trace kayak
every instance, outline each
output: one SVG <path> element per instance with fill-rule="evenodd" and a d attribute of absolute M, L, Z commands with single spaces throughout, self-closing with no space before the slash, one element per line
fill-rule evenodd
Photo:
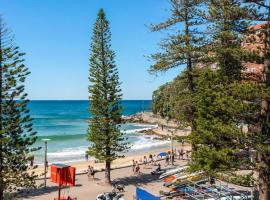
<path fill-rule="evenodd" d="M 169 170 L 162 174 L 161 175 L 159 178 L 162 179 L 175 174 L 185 171 L 188 167 L 186 166 L 181 166 L 183 167 L 178 167 L 174 169 Z"/>
<path fill-rule="evenodd" d="M 184 175 L 182 173 L 178 173 L 178 174 L 171 175 L 163 179 L 163 182 L 168 182 L 172 181 L 177 178 L 181 176 L 182 175 Z"/>
<path fill-rule="evenodd" d="M 172 175 L 170 176 L 169 176 L 162 181 L 165 182 L 169 182 L 175 179 L 177 177 L 173 175 Z"/>
<path fill-rule="evenodd" d="M 182 175 L 175 178 L 170 181 L 165 182 L 164 185 L 165 187 L 169 187 L 175 185 L 181 185 L 186 184 L 191 182 L 196 181 L 203 179 L 207 178 L 206 177 L 206 174 L 203 172 L 194 172 L 196 173 L 186 174 Z"/>

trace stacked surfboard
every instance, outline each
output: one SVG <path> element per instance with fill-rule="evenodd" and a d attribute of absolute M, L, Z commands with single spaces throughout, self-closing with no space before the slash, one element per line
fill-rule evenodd
<path fill-rule="evenodd" d="M 186 166 L 181 166 L 167 171 L 160 176 L 160 179 L 163 179 L 164 185 L 164 186 L 169 188 L 173 190 L 176 190 L 183 187 L 188 186 L 194 182 L 202 181 L 207 180 L 207 177 L 205 173 L 204 172 L 200 172 L 188 173 L 187 170 L 188 167 Z"/>

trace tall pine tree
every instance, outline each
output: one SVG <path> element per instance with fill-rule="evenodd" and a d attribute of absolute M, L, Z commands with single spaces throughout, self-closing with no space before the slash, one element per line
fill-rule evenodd
<path fill-rule="evenodd" d="M 192 153 L 192 161 L 190 164 L 192 169 L 197 170 L 204 170 L 211 176 L 217 175 L 215 173 L 228 171 L 235 169 L 241 165 L 242 160 L 239 160 L 235 153 L 244 148 L 244 135 L 239 127 L 240 123 L 235 118 L 236 113 L 242 112 L 241 101 L 232 96 L 233 88 L 228 84 L 224 84 L 225 78 L 221 78 L 219 72 L 208 69 L 206 69 L 201 75 L 198 82 L 196 97 L 196 119 L 195 121 L 197 129 L 191 133 L 190 138 L 194 147 Z"/>
<path fill-rule="evenodd" d="M 163 40 L 160 45 L 161 52 L 153 54 L 150 58 L 155 62 L 150 68 L 150 72 L 155 72 L 166 71 L 169 69 L 182 66 L 186 66 L 186 71 L 185 75 L 187 86 L 182 92 L 181 101 L 177 102 L 185 111 L 186 115 L 184 115 L 178 120 L 187 122 L 191 125 L 192 129 L 195 129 L 194 118 L 194 108 L 191 96 L 195 89 L 194 78 L 194 68 L 196 63 L 198 63 L 198 59 L 202 56 L 202 46 L 204 46 L 204 38 L 201 33 L 201 29 L 204 22 L 200 15 L 201 14 L 204 1 L 200 0 L 170 0 L 171 8 L 171 16 L 164 22 L 151 27 L 152 31 L 159 31 L 166 30 L 169 32 L 168 37 Z M 168 31 L 168 29 L 173 31 Z M 186 102 L 191 102 L 187 104 Z"/>
<path fill-rule="evenodd" d="M 252 103 L 257 105 L 260 104 L 260 109 L 257 109 L 253 116 L 257 116 L 257 118 L 250 121 L 249 123 L 251 127 L 258 127 L 255 129 L 249 129 L 250 148 L 256 151 L 258 155 L 257 159 L 255 159 L 255 169 L 257 172 L 257 182 L 259 193 L 259 199 L 264 200 L 269 199 L 270 191 L 269 185 L 270 181 L 270 103 L 269 99 L 270 81 L 270 1 L 264 0 L 248 0 L 245 2 L 252 5 L 256 5 L 258 10 L 261 11 L 258 20 L 255 22 L 259 22 L 263 24 L 257 25 L 256 29 L 251 30 L 251 34 L 249 33 L 248 37 L 254 39 L 249 41 L 253 47 L 253 51 L 256 46 L 259 53 L 260 60 L 263 65 L 262 75 L 262 79 L 260 83 L 261 87 L 264 87 L 267 92 L 264 92 L 257 101 L 252 101 Z"/>
<path fill-rule="evenodd" d="M 21 53 L 18 46 L 16 46 L 12 32 L 8 29 L 3 21 L 3 19 L 0 15 L 0 199 L 3 199 L 4 192 L 10 192 L 22 187 L 31 187 L 35 185 L 34 179 L 37 176 L 33 173 L 29 174 L 27 171 L 29 161 L 33 158 L 28 154 L 37 149 L 30 148 L 36 139 L 36 132 L 33 131 L 32 126 L 32 120 L 29 115 L 29 111 L 27 108 L 28 101 L 24 86 L 26 77 L 29 73 L 28 68 L 23 64 L 24 60 L 24 53 Z"/>
<path fill-rule="evenodd" d="M 217 66 L 216 71 L 208 70 L 200 76 L 198 83 L 198 89 L 196 93 L 196 117 L 195 124 L 197 128 L 191 135 L 191 140 L 194 147 L 192 154 L 192 161 L 191 166 L 196 169 L 202 169 L 206 171 L 211 175 L 221 171 L 235 169 L 245 162 L 235 156 L 243 147 L 245 136 L 239 127 L 243 121 L 236 117 L 241 111 L 242 101 L 236 98 L 233 94 L 235 84 L 240 83 L 242 76 L 244 51 L 241 45 L 241 40 L 242 34 L 246 32 L 251 18 L 251 10 L 249 6 L 241 3 L 240 1 L 230 0 L 212 0 L 207 2 L 208 8 L 205 16 L 210 24 L 208 31 L 211 37 L 212 42 L 208 47 L 209 51 L 208 55 L 208 59 Z"/>
<path fill-rule="evenodd" d="M 241 79 L 241 73 L 244 68 L 242 62 L 244 52 L 241 43 L 242 34 L 244 34 L 248 29 L 250 19 L 252 19 L 250 7 L 247 5 L 235 0 L 212 0 L 208 2 L 208 15 L 206 16 L 210 25 L 208 29 L 212 38 L 212 42 L 209 48 L 209 52 L 211 52 L 211 56 L 212 62 L 217 64 L 219 71 L 221 76 L 225 76 L 232 81 Z"/>
<path fill-rule="evenodd" d="M 122 109 L 121 104 L 121 97 L 122 97 L 119 80 L 119 75 L 114 61 L 115 55 L 114 51 L 111 48 L 111 33 L 109 27 L 109 23 L 106 18 L 103 9 L 98 12 L 98 16 L 94 27 L 92 39 L 90 61 L 90 74 L 89 79 L 91 83 L 89 87 L 90 98 L 90 110 L 91 116 L 88 132 L 88 139 L 91 143 L 88 151 L 89 155 L 93 156 L 99 160 L 105 161 L 105 183 L 110 184 L 111 181 L 110 176 L 111 162 L 122 155 L 118 155 L 128 149 L 126 139 L 120 129 Z"/>
<path fill-rule="evenodd" d="M 269 98 L 264 98 L 261 104 L 261 116 L 263 121 L 261 128 L 261 138 L 263 139 L 261 143 L 257 145 L 257 150 L 259 150 L 259 160 L 258 164 L 259 180 L 258 178 L 259 186 L 259 199 L 264 200 L 269 199 L 270 194 L 270 186 L 269 188 L 270 180 L 270 102 Z M 262 31 L 264 44 L 263 54 L 264 60 L 264 83 L 266 87 L 270 89 L 270 2 L 265 1 L 261 1 L 261 5 L 260 3 L 259 6 L 263 6 L 266 10 L 265 21 L 266 22 L 261 31 Z"/>

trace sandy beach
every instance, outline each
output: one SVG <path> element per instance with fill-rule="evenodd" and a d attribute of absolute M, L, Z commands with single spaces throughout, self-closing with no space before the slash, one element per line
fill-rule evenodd
<path fill-rule="evenodd" d="M 139 153 L 135 155 L 127 155 L 127 156 L 123 158 L 119 158 L 112 163 L 112 168 L 118 168 L 130 166 L 132 165 L 132 160 L 134 160 L 139 161 L 143 159 L 143 156 L 149 156 L 149 154 L 156 155 L 160 153 L 160 152 L 164 152 L 171 151 L 171 144 L 168 144 L 167 147 L 163 148 L 159 148 L 158 150 L 153 150 L 149 149 L 146 154 L 146 152 Z M 95 170 L 100 170 L 104 169 L 104 163 L 95 163 L 93 159 L 88 161 L 72 162 L 66 164 L 71 166 L 76 167 L 76 173 L 80 174 L 86 172 L 88 165 L 89 165 L 93 166 Z M 178 150 L 178 149 L 183 148 L 185 152 L 186 151 L 190 151 L 191 149 L 190 145 L 185 143 L 182 146 L 182 143 L 176 142 L 174 144 L 174 148 Z M 36 173 L 40 175 L 44 173 L 44 166 L 41 165 L 33 171 Z M 50 172 L 50 168 L 49 167 L 48 173 L 48 177 L 50 177 L 49 172 Z"/>
<path fill-rule="evenodd" d="M 129 155 L 123 158 L 119 158 L 112 163 L 112 169 L 111 174 L 112 180 L 116 181 L 125 185 L 124 200 L 133 200 L 136 186 L 142 187 L 156 195 L 159 195 L 159 191 L 162 190 L 166 191 L 167 188 L 162 186 L 163 182 L 158 179 L 158 176 L 154 176 L 149 173 L 157 168 L 149 164 L 145 169 L 141 164 L 141 170 L 142 174 L 138 176 L 134 175 L 132 169 L 132 160 L 141 161 L 144 155 L 149 156 L 149 154 L 157 154 L 164 151 L 171 151 L 169 143 L 166 148 L 164 148 L 157 150 L 149 150 L 147 154 L 146 153 L 142 153 L 135 155 Z M 86 170 L 88 165 L 94 166 L 94 169 L 98 171 L 104 169 L 104 163 L 94 163 L 94 161 L 83 161 L 81 162 L 69 163 L 70 166 L 76 167 L 76 185 L 77 186 L 63 189 L 62 193 L 66 198 L 69 194 L 72 197 L 76 197 L 81 200 L 94 199 L 98 194 L 111 191 L 111 186 L 103 186 L 104 178 L 104 172 L 97 172 L 95 176 L 95 180 L 89 180 L 86 174 Z M 42 188 L 33 190 L 30 190 L 28 194 L 24 194 L 22 199 L 26 199 L 45 200 L 52 199 L 57 196 L 58 192 L 58 188 L 56 184 L 50 182 L 49 178 L 47 180 L 47 189 Z M 183 148 L 185 151 L 190 150 L 190 145 L 187 144 L 175 143 L 174 146 L 176 149 Z M 188 160 L 176 160 L 175 165 L 185 165 Z M 44 172 L 44 168 L 40 165 L 35 171 L 36 173 L 41 174 Z M 38 181 L 37 179 L 37 184 L 40 185 L 44 183 L 43 175 Z M 163 169 L 165 166 L 165 161 L 160 159 L 160 162 Z M 50 168 L 49 167 L 47 178 L 50 177 Z M 170 168 L 174 166 L 166 166 L 166 168 Z"/>
<path fill-rule="evenodd" d="M 160 191 L 167 192 L 170 190 L 163 186 L 163 181 L 159 179 L 159 176 L 151 175 L 151 171 L 155 170 L 157 167 L 149 164 L 149 165 L 145 167 L 141 165 L 141 175 L 134 175 L 131 167 L 125 167 L 117 169 L 113 169 L 111 172 L 111 179 L 116 182 L 125 186 L 124 192 L 122 192 L 124 200 L 135 200 L 135 191 L 136 187 L 140 187 L 149 192 L 159 197 Z M 79 200 L 95 200 L 97 195 L 106 192 L 111 192 L 113 187 L 104 185 L 104 172 L 97 172 L 94 179 L 89 179 L 86 174 L 82 174 L 76 175 L 76 185 L 73 187 L 64 187 L 62 190 L 62 196 L 68 198 L 66 196 L 75 197 Z M 48 200 L 57 197 L 58 193 L 58 187 L 56 183 L 51 183 L 47 179 L 47 188 L 42 188 L 29 191 L 20 197 L 25 200 Z M 166 166 L 164 160 L 158 161 L 163 169 L 169 169 L 173 168 L 177 166 L 183 166 L 187 164 L 187 159 L 182 160 L 176 159 L 174 165 L 175 166 L 170 165 Z M 225 184 L 240 191 L 250 191 L 251 188 L 244 187 L 232 184 L 230 184 L 218 181 L 221 184 Z M 37 183 L 42 184 L 44 180 L 38 180 Z M 173 199 L 179 200 L 182 198 L 180 197 L 179 197 Z"/>
<path fill-rule="evenodd" d="M 127 167 L 119 169 L 112 170 L 111 173 L 112 180 L 125 185 L 125 192 L 123 192 L 125 200 L 133 200 L 135 193 L 136 186 L 141 187 L 154 194 L 158 196 L 160 191 L 167 191 L 167 188 L 163 187 L 163 182 L 159 180 L 158 176 L 151 175 L 150 172 L 156 169 L 156 166 L 149 165 L 145 168 L 141 165 L 141 174 L 137 176 L 133 174 L 132 167 Z M 104 172 L 97 172 L 94 180 L 92 179 L 88 180 L 87 174 L 76 175 L 76 186 L 74 187 L 66 188 L 62 190 L 62 195 L 66 197 L 69 195 L 72 197 L 76 197 L 80 200 L 94 200 L 98 194 L 105 192 L 109 192 L 113 189 L 109 186 L 103 186 L 104 178 Z M 48 200 L 57 197 L 58 188 L 56 184 L 52 183 L 48 180 L 46 189 L 43 188 L 34 190 L 30 190 L 29 193 L 23 196 L 22 199 Z M 185 160 L 176 160 L 175 165 L 185 165 L 187 161 Z M 165 166 L 165 161 L 160 161 L 162 168 L 166 167 Z M 40 180 L 36 183 L 43 183 L 43 180 Z M 168 166 L 165 168 L 170 168 L 173 166 Z"/>
<path fill-rule="evenodd" d="M 111 168 L 112 168 L 111 174 L 112 180 L 116 180 L 125 185 L 124 199 L 129 200 L 133 199 L 136 186 L 143 187 L 154 194 L 159 195 L 159 191 L 162 190 L 166 191 L 167 188 L 162 186 L 163 183 L 159 180 L 157 176 L 153 176 L 149 173 L 157 168 L 154 166 L 150 165 L 145 168 L 141 165 L 141 170 L 142 174 L 138 176 L 135 176 L 132 171 L 132 160 L 138 161 L 142 165 L 144 155 L 148 158 L 150 154 L 157 155 L 161 152 L 166 152 L 171 151 L 172 148 L 170 138 L 173 129 L 173 134 L 180 136 L 188 135 L 190 131 L 189 129 L 183 130 L 178 130 L 176 126 L 163 126 L 163 121 L 150 121 L 155 118 L 146 118 L 151 115 L 148 113 L 144 119 L 144 124 L 156 124 L 160 123 L 160 125 L 156 125 L 149 129 L 147 127 L 145 131 L 138 132 L 138 134 L 145 135 L 149 135 L 149 137 L 155 137 L 163 143 L 165 140 L 165 145 L 148 147 L 147 146 L 140 151 L 136 152 L 127 152 L 124 158 L 119 158 L 112 162 Z M 92 159 L 87 160 L 72 162 L 65 163 L 76 168 L 76 187 L 64 188 L 62 194 L 65 196 L 77 197 L 79 199 L 95 199 L 98 194 L 111 191 L 111 186 L 104 186 L 104 171 L 105 163 L 98 163 Z M 56 184 L 50 182 L 50 165 L 47 171 L 47 187 L 45 190 L 44 188 L 29 190 L 28 193 L 23 195 L 23 199 L 32 199 L 43 200 L 52 199 L 57 196 L 58 188 Z M 35 169 L 29 172 L 33 171 L 40 176 L 37 180 L 37 185 L 41 186 L 44 182 L 44 165 L 40 165 Z M 186 152 L 191 150 L 190 144 L 186 143 L 180 143 L 175 140 L 173 143 L 173 149 L 178 150 L 182 149 Z M 88 180 L 87 173 L 88 165 L 92 165 L 97 172 L 94 180 Z M 185 165 L 188 160 L 176 160 L 175 165 Z M 166 167 L 164 159 L 157 161 L 161 163 L 162 168 Z M 174 166 L 166 166 L 167 168 L 171 168 Z"/>

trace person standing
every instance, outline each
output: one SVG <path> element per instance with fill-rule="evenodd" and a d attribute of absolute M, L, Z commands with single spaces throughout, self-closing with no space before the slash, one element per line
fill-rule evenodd
<path fill-rule="evenodd" d="M 89 154 L 85 153 L 85 160 L 88 161 L 88 155 Z"/>
<path fill-rule="evenodd" d="M 156 164 L 157 160 L 157 157 L 155 153 L 153 156 L 153 162 L 154 166 L 158 165 Z"/>
<path fill-rule="evenodd" d="M 152 166 L 153 164 L 153 155 L 151 153 L 149 156 L 149 162 Z"/>
<path fill-rule="evenodd" d="M 91 175 L 91 167 L 92 166 L 88 165 L 87 174 L 89 182 L 90 181 Z"/>
<path fill-rule="evenodd" d="M 132 160 L 132 168 L 134 175 L 135 173 L 136 164 L 135 160 Z"/>
<path fill-rule="evenodd" d="M 147 158 L 148 157 L 144 156 L 144 161 L 143 159 L 144 167 L 145 168 L 146 168 L 147 162 Z"/>
<path fill-rule="evenodd" d="M 179 160 L 181 159 L 181 150 L 179 148 L 177 151 L 177 155 Z"/>
<path fill-rule="evenodd" d="M 141 174 L 140 173 L 140 168 L 138 162 L 136 160 L 135 170 L 134 174 L 137 175 Z"/>
<path fill-rule="evenodd" d="M 171 152 L 169 150 L 168 153 L 169 163 L 171 160 Z"/>
<path fill-rule="evenodd" d="M 172 152 L 171 159 L 172 165 L 174 165 L 174 162 L 175 156 L 174 152 Z"/>
<path fill-rule="evenodd" d="M 166 166 L 169 165 L 169 154 L 166 154 L 165 161 Z"/>
<path fill-rule="evenodd" d="M 94 174 L 95 176 L 95 171 L 92 165 L 90 168 L 90 174 L 92 177 L 94 181 L 95 179 Z"/>
<path fill-rule="evenodd" d="M 30 167 L 33 167 L 34 165 L 34 156 L 32 156 L 30 162 Z"/>
<path fill-rule="evenodd" d="M 180 155 L 182 160 L 184 159 L 184 151 L 181 147 Z"/>

